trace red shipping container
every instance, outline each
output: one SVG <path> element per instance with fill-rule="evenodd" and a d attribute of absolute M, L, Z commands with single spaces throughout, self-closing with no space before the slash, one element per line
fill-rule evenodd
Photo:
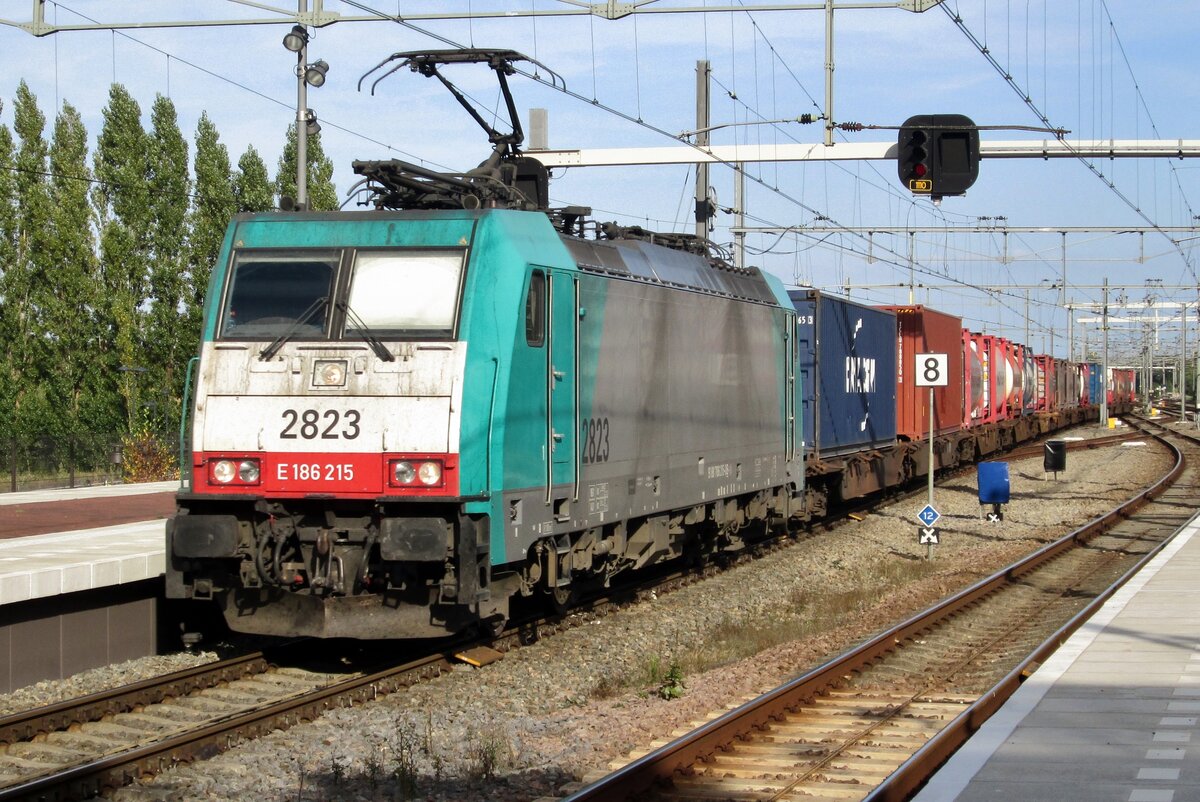
<path fill-rule="evenodd" d="M 1036 388 L 1036 410 L 1042 412 L 1049 412 L 1058 409 L 1056 386 L 1056 360 L 1050 355 L 1035 355 L 1034 359 L 1037 379 Z"/>
<path fill-rule="evenodd" d="M 980 386 L 975 392 L 982 394 L 982 401 L 972 413 L 970 426 L 985 423 L 993 423 L 1009 418 L 1010 399 L 1013 395 L 1014 378 L 1012 364 L 1009 354 L 1010 346 L 1007 340 L 987 334 L 970 333 L 970 358 L 978 361 L 981 369 Z"/>
<path fill-rule="evenodd" d="M 985 422 L 988 387 L 987 382 L 987 356 L 981 346 L 982 335 L 974 334 L 965 327 L 962 331 L 963 361 L 963 387 L 964 395 L 963 428 L 968 428 Z"/>
<path fill-rule="evenodd" d="M 917 305 L 913 306 L 888 306 L 883 308 L 896 313 L 898 332 L 897 430 L 898 437 L 919 441 L 928 437 L 930 425 L 928 416 L 929 388 L 915 385 L 916 354 L 934 353 L 947 354 L 948 386 L 935 388 L 936 426 L 939 436 L 961 430 L 964 413 L 963 347 L 961 318 Z"/>

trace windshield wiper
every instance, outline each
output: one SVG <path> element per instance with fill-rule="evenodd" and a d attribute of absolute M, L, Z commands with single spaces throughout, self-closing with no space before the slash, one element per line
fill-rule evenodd
<path fill-rule="evenodd" d="M 328 296 L 323 296 L 318 298 L 278 337 L 259 354 L 259 361 L 266 361 L 272 359 L 283 344 L 297 333 L 301 326 L 306 325 L 316 312 L 324 308 L 328 303 Z"/>
<path fill-rule="evenodd" d="M 390 362 L 395 360 L 394 356 L 361 318 L 351 309 L 346 301 L 342 300 L 336 304 L 354 326 L 359 335 L 372 349 L 378 358 L 383 361 Z"/>

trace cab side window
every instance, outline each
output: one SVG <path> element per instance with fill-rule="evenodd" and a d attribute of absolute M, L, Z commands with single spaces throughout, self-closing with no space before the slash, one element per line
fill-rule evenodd
<path fill-rule="evenodd" d="M 544 344 L 545 336 L 545 301 L 546 281 L 544 272 L 535 269 L 531 275 L 525 305 L 525 327 L 527 344 L 532 347 L 540 347 Z"/>

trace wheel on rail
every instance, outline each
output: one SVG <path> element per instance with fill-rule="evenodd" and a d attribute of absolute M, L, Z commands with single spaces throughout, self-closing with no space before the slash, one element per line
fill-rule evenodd
<path fill-rule="evenodd" d="M 548 589 L 547 596 L 550 609 L 555 615 L 562 616 L 566 614 L 574 605 L 579 597 L 577 590 L 574 586 L 569 586 L 565 587 Z"/>
<path fill-rule="evenodd" d="M 490 617 L 483 619 L 479 622 L 479 630 L 485 637 L 492 638 L 497 638 L 503 633 L 507 625 L 508 621 L 507 617 L 502 615 L 494 615 Z"/>

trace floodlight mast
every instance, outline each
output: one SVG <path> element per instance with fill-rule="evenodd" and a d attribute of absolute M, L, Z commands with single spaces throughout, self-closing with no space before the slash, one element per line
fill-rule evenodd
<path fill-rule="evenodd" d="M 297 80 L 296 126 L 296 194 L 294 205 L 297 210 L 305 210 L 308 206 L 307 173 L 307 139 L 310 134 L 314 135 L 321 130 L 315 114 L 307 105 L 307 86 L 319 87 L 324 85 L 329 66 L 323 59 L 309 65 L 307 58 L 307 47 L 310 37 L 306 25 L 298 21 L 282 39 L 282 43 L 286 50 L 297 53 L 297 62 L 294 70 Z M 304 20 L 308 16 L 306 0 L 298 0 L 297 20 Z M 316 0 L 319 9 L 321 0 Z"/>

